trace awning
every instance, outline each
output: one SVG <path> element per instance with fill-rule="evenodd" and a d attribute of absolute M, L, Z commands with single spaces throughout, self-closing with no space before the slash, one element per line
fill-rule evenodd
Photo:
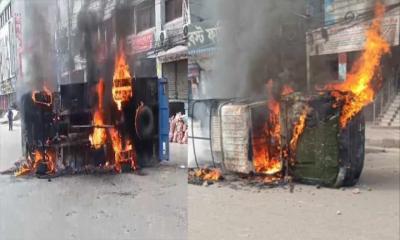
<path fill-rule="evenodd" d="M 167 50 L 168 51 L 162 51 L 160 52 L 156 55 L 159 61 L 163 63 L 168 62 L 172 62 L 177 61 L 188 58 L 188 47 L 186 46 L 182 46 L 180 45 Z"/>
<path fill-rule="evenodd" d="M 192 49 L 189 50 L 189 55 L 198 58 L 204 57 L 208 57 L 212 56 L 216 53 L 217 49 L 216 47 L 207 47 L 209 48 Z"/>

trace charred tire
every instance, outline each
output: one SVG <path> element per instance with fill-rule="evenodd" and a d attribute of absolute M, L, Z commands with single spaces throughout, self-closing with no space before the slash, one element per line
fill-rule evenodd
<path fill-rule="evenodd" d="M 354 186 L 358 181 L 361 175 L 363 169 L 365 156 L 365 123 L 364 116 L 360 113 L 350 124 L 348 128 L 348 137 L 347 148 L 348 157 L 347 157 L 349 161 L 346 165 L 348 169 L 347 168 L 347 173 L 343 182 L 343 186 Z"/>
<path fill-rule="evenodd" d="M 136 113 L 135 122 L 137 136 L 141 139 L 151 139 L 154 131 L 154 115 L 152 111 L 149 107 L 145 106 L 141 106 Z"/>
<path fill-rule="evenodd" d="M 364 163 L 364 159 L 363 158 L 358 161 L 360 162 L 354 163 L 354 166 L 350 169 L 348 169 L 348 173 L 347 173 L 343 182 L 343 186 L 347 186 L 350 187 L 356 185 L 361 175 Z"/>

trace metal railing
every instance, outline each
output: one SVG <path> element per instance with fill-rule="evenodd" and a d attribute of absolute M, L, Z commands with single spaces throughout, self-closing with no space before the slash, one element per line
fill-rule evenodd
<path fill-rule="evenodd" d="M 400 67 L 396 67 L 398 68 L 393 70 L 393 75 L 386 78 L 381 89 L 377 95 L 374 102 L 371 105 L 366 111 L 367 113 L 367 121 L 371 122 L 375 125 L 379 125 L 380 121 L 394 99 L 400 91 Z"/>

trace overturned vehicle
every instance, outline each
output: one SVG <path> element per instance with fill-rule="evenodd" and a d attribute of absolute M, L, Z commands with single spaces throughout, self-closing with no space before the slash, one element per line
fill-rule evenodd
<path fill-rule="evenodd" d="M 60 86 L 59 94 L 50 91 L 45 88 L 40 91 L 34 91 L 24 94 L 21 99 L 22 119 L 22 140 L 23 150 L 26 160 L 19 168 L 15 175 L 21 175 L 34 174 L 42 176 L 52 176 L 67 173 L 75 173 L 93 171 L 125 172 L 138 170 L 140 168 L 152 166 L 160 161 L 169 159 L 168 138 L 168 110 L 168 100 L 166 94 L 166 83 L 165 79 L 149 78 L 132 78 L 129 74 L 122 76 L 114 75 L 112 90 L 112 97 L 108 108 L 104 100 L 105 85 L 103 79 L 94 85 L 86 83 L 69 84 Z"/>
<path fill-rule="evenodd" d="M 310 95 L 298 93 L 287 94 L 278 101 L 272 98 L 252 100 L 246 99 L 214 100 L 203 100 L 195 101 L 191 104 L 192 126 L 191 140 L 195 163 L 201 168 L 201 156 L 199 147 L 202 142 L 209 146 L 213 167 L 221 168 L 223 173 L 235 173 L 249 175 L 260 175 L 283 181 L 289 177 L 295 181 L 332 187 L 351 186 L 355 185 L 360 177 L 363 168 L 365 141 L 365 123 L 362 111 L 353 117 L 345 126 L 341 125 L 341 115 L 343 107 L 343 102 L 339 101 L 331 91 L 326 91 Z M 199 118 L 196 108 L 206 108 L 209 118 Z M 204 122 L 196 125 L 196 119 L 201 119 Z M 203 134 L 205 128 L 207 133 Z"/>

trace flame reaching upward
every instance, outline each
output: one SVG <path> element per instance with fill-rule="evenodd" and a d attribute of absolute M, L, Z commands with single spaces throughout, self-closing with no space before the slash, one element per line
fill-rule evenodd
<path fill-rule="evenodd" d="M 98 109 L 103 109 L 104 92 L 104 80 L 102 79 L 101 78 L 96 86 L 96 90 L 98 95 Z"/>
<path fill-rule="evenodd" d="M 122 138 L 119 133 L 116 129 L 112 128 L 113 129 L 109 129 L 109 131 L 111 138 L 112 146 L 114 151 L 115 161 L 115 170 L 120 173 L 122 171 L 121 164 L 126 163 L 130 163 L 133 170 L 137 170 L 136 158 L 136 154 L 134 150 L 133 144 L 128 140 L 124 141 L 123 143 Z"/>
<path fill-rule="evenodd" d="M 290 160 L 293 165 L 294 162 L 295 154 L 297 147 L 298 141 L 300 137 L 304 131 L 306 124 L 306 120 L 308 112 L 308 109 L 305 109 L 301 114 L 298 121 L 294 126 L 291 139 L 289 145 L 290 150 L 292 154 L 291 153 L 291 158 Z"/>
<path fill-rule="evenodd" d="M 267 85 L 268 95 L 271 97 L 268 101 L 267 106 L 269 110 L 269 115 L 266 123 L 265 123 L 262 131 L 258 131 L 253 134 L 253 164 L 256 172 L 260 173 L 269 174 L 274 174 L 278 172 L 282 169 L 282 164 L 280 158 L 281 143 L 281 139 L 280 132 L 281 134 L 280 117 L 280 105 L 278 101 L 274 99 L 272 91 L 273 85 L 273 81 L 270 79 Z"/>
<path fill-rule="evenodd" d="M 376 77 L 382 56 L 390 52 L 390 47 L 388 43 L 381 34 L 382 21 L 385 13 L 385 7 L 379 0 L 375 7 L 375 16 L 370 27 L 366 32 L 366 40 L 363 53 L 361 55 L 356 61 L 347 77 L 345 82 L 338 84 L 329 84 L 324 88 L 332 90 L 336 90 L 350 93 L 345 95 L 335 94 L 336 99 L 344 102 L 343 108 L 340 118 L 340 125 L 343 129 L 351 119 L 362 110 L 362 108 L 373 101 L 377 92 L 376 88 L 380 86 L 381 78 Z"/>
<path fill-rule="evenodd" d="M 127 101 L 132 97 L 133 88 L 132 85 L 131 81 L 132 79 L 131 75 L 129 71 L 129 67 L 126 61 L 126 57 L 121 48 L 117 56 L 115 64 L 115 69 L 113 77 L 113 81 L 112 94 L 114 101 L 117 104 L 118 110 L 122 110 L 122 104 Z"/>
<path fill-rule="evenodd" d="M 104 90 L 104 82 L 101 78 L 99 82 L 96 86 L 96 91 L 98 95 L 98 105 L 93 117 L 93 126 L 94 124 L 93 134 L 89 136 L 89 141 L 90 139 L 91 144 L 94 148 L 98 149 L 106 143 L 107 137 L 106 133 L 106 129 L 102 127 L 100 127 L 104 125 L 103 102 Z"/>

